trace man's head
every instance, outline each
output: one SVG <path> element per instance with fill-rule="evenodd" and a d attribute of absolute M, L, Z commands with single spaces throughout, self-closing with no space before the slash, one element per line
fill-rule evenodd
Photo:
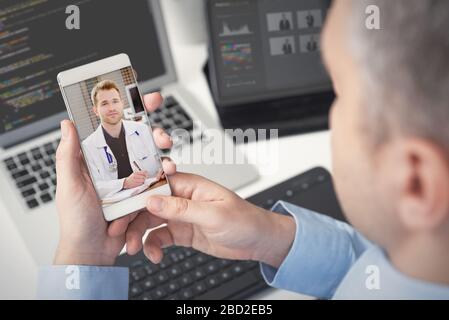
<path fill-rule="evenodd" d="M 96 115 L 100 118 L 102 124 L 106 123 L 112 125 L 118 124 L 122 120 L 123 116 L 123 110 L 124 106 L 120 95 L 120 91 L 116 83 L 109 80 L 99 82 L 92 90 L 91 95 L 93 106 L 93 110 Z"/>
<path fill-rule="evenodd" d="M 336 189 L 349 220 L 367 236 L 387 249 L 391 249 L 414 237 L 448 237 L 449 231 L 449 16 L 449 0 L 336 0 L 329 14 L 323 34 L 323 54 L 334 84 L 337 97 L 331 110 L 333 161 Z M 370 5 L 376 5 L 380 10 L 380 30 L 369 30 L 366 25 L 366 8 Z"/>

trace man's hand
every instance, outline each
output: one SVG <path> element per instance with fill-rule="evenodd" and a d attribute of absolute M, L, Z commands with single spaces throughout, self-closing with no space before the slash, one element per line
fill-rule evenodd
<path fill-rule="evenodd" d="M 163 170 L 161 169 L 160 169 L 157 174 L 156 177 L 156 181 L 160 181 L 165 178 L 165 175 Z"/>
<path fill-rule="evenodd" d="M 137 171 L 139 172 L 135 172 L 125 179 L 123 186 L 124 189 L 130 189 L 138 187 L 144 184 L 146 179 L 148 178 L 148 172 L 146 171 Z"/>
<path fill-rule="evenodd" d="M 152 230 L 143 245 L 145 254 L 152 262 L 157 263 L 162 259 L 162 248 L 174 245 L 191 247 L 208 254 L 222 258 L 260 261 L 276 267 L 282 263 L 289 251 L 295 235 L 295 223 L 293 218 L 273 213 L 257 207 L 242 199 L 232 192 L 204 178 L 189 174 L 177 173 L 169 178 L 174 197 L 154 196 L 149 198 L 147 208 L 151 214 L 142 212 L 131 224 L 127 232 L 127 250 L 129 254 L 136 254 L 142 247 L 142 237 L 148 228 L 167 223 L 167 226 Z"/>
<path fill-rule="evenodd" d="M 130 222 L 136 218 L 136 214 L 126 216 L 109 224 L 105 221 L 101 207 L 80 150 L 80 144 L 73 124 L 69 121 L 61 122 L 62 138 L 56 155 L 57 183 L 56 203 L 59 215 L 60 231 L 60 238 L 55 258 L 54 263 L 60 265 L 74 264 L 79 265 L 113 265 L 116 258 L 125 244 L 125 232 Z M 156 128 L 153 132 L 154 139 L 157 146 L 162 149 L 170 149 L 172 144 L 170 137 L 162 129 Z M 158 93 L 145 96 L 146 107 L 150 112 L 155 110 L 162 104 L 162 98 Z M 167 175 L 173 174 L 177 168 L 170 159 L 163 159 L 163 167 Z"/>

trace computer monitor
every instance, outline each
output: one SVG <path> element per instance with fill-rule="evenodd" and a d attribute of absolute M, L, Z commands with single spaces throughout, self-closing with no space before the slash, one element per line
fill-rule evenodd
<path fill-rule="evenodd" d="M 130 57 L 138 77 L 143 93 L 160 88 L 165 84 L 173 82 L 176 78 L 159 2 L 158 0 L 113 0 L 86 0 L 82 1 L 58 0 L 45 1 L 5 0 L 0 3 L 0 147 L 7 147 L 57 128 L 59 121 L 67 117 L 65 106 L 59 91 L 56 76 L 60 71 L 120 53 L 127 53 Z M 80 28 L 68 30 L 66 26 L 66 19 L 70 17 L 66 12 L 66 7 L 75 3 L 79 8 L 80 18 Z"/>
<path fill-rule="evenodd" d="M 295 116 L 304 118 L 311 112 L 318 110 L 325 116 L 333 98 L 331 80 L 323 65 L 320 49 L 320 36 L 331 0 L 210 0 L 207 7 L 209 30 L 210 62 L 209 66 L 211 87 L 216 105 L 223 121 L 229 125 L 254 123 L 258 121 L 267 125 L 269 121 L 291 121 Z M 302 100 L 288 99 L 296 97 L 308 97 Z M 286 99 L 287 103 L 282 103 L 282 99 Z"/>

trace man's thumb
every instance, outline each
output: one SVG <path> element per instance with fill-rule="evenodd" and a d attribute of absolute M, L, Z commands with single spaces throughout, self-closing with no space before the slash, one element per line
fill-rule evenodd
<path fill-rule="evenodd" d="M 177 197 L 163 196 L 153 196 L 148 199 L 147 205 L 147 209 L 152 213 L 157 216 L 164 219 L 173 221 L 197 224 L 202 224 L 202 209 L 200 203 L 190 200 L 182 198 Z"/>
<path fill-rule="evenodd" d="M 62 137 L 56 153 L 56 164 L 57 176 L 58 184 L 67 180 L 75 180 L 80 177 L 81 169 L 80 147 L 79 140 L 75 129 L 71 121 L 65 120 L 61 122 L 61 131 Z"/>

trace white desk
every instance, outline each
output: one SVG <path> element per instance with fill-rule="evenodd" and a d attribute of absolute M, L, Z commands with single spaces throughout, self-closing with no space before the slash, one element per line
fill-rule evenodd
<path fill-rule="evenodd" d="M 34 299 L 37 277 L 37 269 L 14 227 L 7 215 L 4 206 L 0 202 L 0 299 Z M 330 169 L 331 165 L 329 137 L 329 132 L 318 133 L 284 138 L 278 142 L 279 154 L 279 166 L 274 174 L 263 176 L 255 183 L 238 191 L 241 196 L 246 197 L 313 167 L 320 166 Z M 178 77 L 214 117 L 218 121 L 208 87 L 201 70 L 207 57 L 207 52 L 205 43 L 188 44 L 185 38 L 180 41 L 176 31 L 177 16 L 170 14 L 177 0 L 168 0 L 163 2 L 164 15 L 172 48 L 177 71 Z M 260 294 L 254 297 L 258 299 L 301 299 L 307 297 L 279 290 L 270 290 L 268 294 Z M 254 143 L 241 147 L 249 157 L 257 156 L 257 147 Z"/>

